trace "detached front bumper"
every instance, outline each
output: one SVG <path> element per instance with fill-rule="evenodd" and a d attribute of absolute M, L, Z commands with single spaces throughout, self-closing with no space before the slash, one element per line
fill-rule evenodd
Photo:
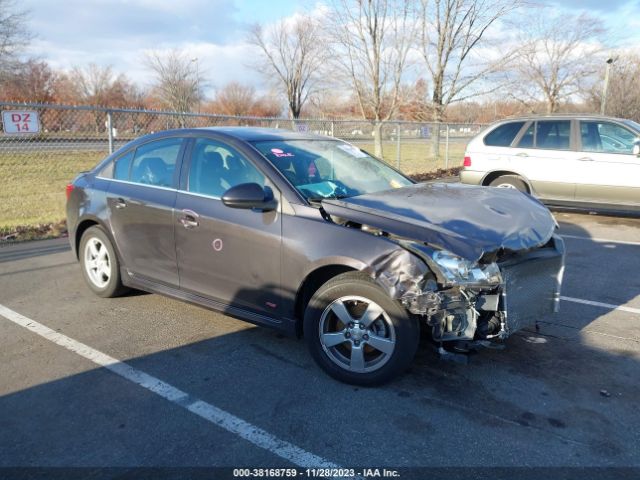
<path fill-rule="evenodd" d="M 506 318 L 506 327 L 508 335 L 533 324 L 542 317 L 559 311 L 560 292 L 564 270 L 564 243 L 560 236 L 554 235 L 551 243 L 547 246 L 522 255 L 517 255 L 499 264 L 503 279 L 502 294 L 500 305 L 501 312 Z"/>

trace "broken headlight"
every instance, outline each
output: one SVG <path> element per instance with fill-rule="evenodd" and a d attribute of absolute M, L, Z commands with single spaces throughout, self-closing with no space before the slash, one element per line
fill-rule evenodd
<path fill-rule="evenodd" d="M 472 284 L 495 285 L 502 283 L 502 280 L 499 268 L 496 263 L 491 263 L 483 265 L 465 259 L 445 250 L 436 250 L 431 255 L 431 257 L 449 283 L 456 284 Z"/>

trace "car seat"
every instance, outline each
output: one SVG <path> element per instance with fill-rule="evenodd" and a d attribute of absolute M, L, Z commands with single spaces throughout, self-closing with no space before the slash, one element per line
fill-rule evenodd
<path fill-rule="evenodd" d="M 602 150 L 602 142 L 599 133 L 598 128 L 596 124 L 591 123 L 586 125 L 588 129 L 587 134 L 582 134 L 582 149 L 586 151 L 597 152 Z"/>
<path fill-rule="evenodd" d="M 257 183 L 262 185 L 264 182 L 263 178 L 253 166 L 247 162 L 240 159 L 230 154 L 225 158 L 226 168 L 223 174 L 224 181 L 229 185 L 229 187 L 245 183 Z"/>
<path fill-rule="evenodd" d="M 160 186 L 170 186 L 170 182 L 168 175 L 167 167 L 164 161 L 159 157 L 148 157 L 142 159 L 136 168 L 132 180 L 145 184 Z"/>
<path fill-rule="evenodd" d="M 199 172 L 196 172 L 195 179 L 195 191 L 203 194 L 221 197 L 225 190 L 226 190 L 222 184 L 222 180 L 224 169 L 224 164 L 223 159 L 220 153 L 212 151 L 203 152 L 200 158 L 200 167 Z"/>

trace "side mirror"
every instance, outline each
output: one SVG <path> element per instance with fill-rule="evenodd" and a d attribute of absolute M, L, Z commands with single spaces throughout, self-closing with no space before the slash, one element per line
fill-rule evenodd
<path fill-rule="evenodd" d="M 277 204 L 273 192 L 270 187 L 263 187 L 256 183 L 245 183 L 231 187 L 223 194 L 222 199 L 223 204 L 230 208 L 249 209 L 258 209 L 264 211 L 276 210 Z"/>
<path fill-rule="evenodd" d="M 640 138 L 638 138 L 634 140 L 634 142 L 632 152 L 634 155 L 639 156 L 640 156 Z"/>

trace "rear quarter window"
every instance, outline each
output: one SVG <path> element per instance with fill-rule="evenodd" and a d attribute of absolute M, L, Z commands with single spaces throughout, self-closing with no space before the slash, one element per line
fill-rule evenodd
<path fill-rule="evenodd" d="M 129 176 L 130 166 L 133 156 L 134 151 L 130 151 L 121 155 L 114 160 L 110 161 L 100 169 L 97 172 L 97 176 L 103 178 L 123 180 L 128 180 Z"/>
<path fill-rule="evenodd" d="M 135 151 L 131 150 L 130 151 L 121 156 L 115 161 L 113 171 L 113 178 L 117 180 L 122 180 L 126 181 L 129 180 L 129 175 L 131 162 Z"/>
<path fill-rule="evenodd" d="M 524 122 L 512 122 L 499 126 L 487 134 L 484 138 L 484 144 L 488 146 L 495 146 L 506 147 L 510 146 L 516 136 L 524 124 Z"/>

